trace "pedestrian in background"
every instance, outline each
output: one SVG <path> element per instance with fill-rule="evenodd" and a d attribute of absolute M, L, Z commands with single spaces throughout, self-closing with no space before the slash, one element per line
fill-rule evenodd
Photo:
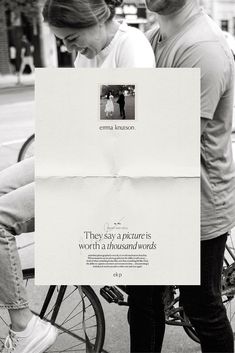
<path fill-rule="evenodd" d="M 28 65 L 30 68 L 32 74 L 34 71 L 34 64 L 32 51 L 31 46 L 26 36 L 24 35 L 22 36 L 21 45 L 21 63 L 18 75 L 18 83 L 21 83 L 21 77 L 23 73 L 25 68 Z"/>

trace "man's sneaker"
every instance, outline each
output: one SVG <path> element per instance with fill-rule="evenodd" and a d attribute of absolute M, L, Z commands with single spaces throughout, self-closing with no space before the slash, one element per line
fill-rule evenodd
<path fill-rule="evenodd" d="M 34 315 L 28 324 L 25 330 L 21 332 L 15 332 L 10 329 L 9 333 L 5 341 L 4 347 L 1 353 L 42 353 L 52 345 L 55 341 L 58 333 L 56 328 L 49 323 L 42 320 L 38 317 Z"/>

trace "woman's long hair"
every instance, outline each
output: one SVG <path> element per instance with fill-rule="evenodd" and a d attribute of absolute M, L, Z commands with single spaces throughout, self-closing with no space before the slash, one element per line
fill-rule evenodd
<path fill-rule="evenodd" d="M 89 27 L 95 25 L 99 23 L 103 23 L 113 18 L 115 14 L 115 7 L 120 6 L 123 0 L 46 0 L 42 13 L 45 21 L 50 25 L 57 27 L 80 28 L 84 28 Z"/>

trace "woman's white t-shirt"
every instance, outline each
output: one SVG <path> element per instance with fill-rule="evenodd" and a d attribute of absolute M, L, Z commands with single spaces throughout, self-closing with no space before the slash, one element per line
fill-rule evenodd
<path fill-rule="evenodd" d="M 151 46 L 148 40 L 143 33 L 139 30 L 133 27 L 128 26 L 125 22 L 122 22 L 119 27 L 114 37 L 108 46 L 105 48 L 93 58 L 89 59 L 85 56 L 79 53 L 78 54 L 74 63 L 76 68 L 128 68 L 155 67 L 155 59 L 153 51 Z"/>

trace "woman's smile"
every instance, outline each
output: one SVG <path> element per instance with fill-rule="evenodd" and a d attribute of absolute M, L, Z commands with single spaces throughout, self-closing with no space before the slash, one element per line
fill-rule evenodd
<path fill-rule="evenodd" d="M 94 57 L 102 50 L 105 45 L 107 38 L 106 34 L 103 28 L 99 24 L 91 27 L 84 29 L 58 28 L 60 27 L 50 26 L 55 36 L 62 40 L 68 51 L 71 52 L 75 50 L 81 53 L 80 54 L 85 56 L 90 59 Z"/>

